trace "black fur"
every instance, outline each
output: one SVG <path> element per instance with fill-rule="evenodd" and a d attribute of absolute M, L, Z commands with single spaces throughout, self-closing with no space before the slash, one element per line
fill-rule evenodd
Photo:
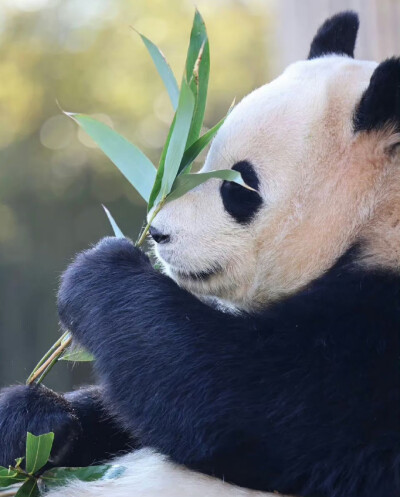
<path fill-rule="evenodd" d="M 236 183 L 227 181 L 223 181 L 220 191 L 225 210 L 240 224 L 246 224 L 250 223 L 262 204 L 262 198 L 257 192 L 247 189 Z M 256 191 L 259 187 L 259 180 L 252 164 L 244 160 L 235 164 L 232 169 L 240 172 L 245 183 Z"/>
<path fill-rule="evenodd" d="M 388 125 L 393 125 L 395 130 L 400 132 L 400 58 L 392 58 L 383 62 L 377 67 L 372 76 L 368 87 L 364 93 L 356 110 L 354 118 L 354 125 L 355 131 L 368 131 L 381 129 Z"/>
<path fill-rule="evenodd" d="M 65 394 L 64 398 L 71 405 L 75 415 L 79 420 L 81 427 L 81 436 L 76 440 L 68 457 L 62 461 L 64 466 L 87 466 L 94 463 L 98 463 L 140 447 L 140 444 L 133 434 L 127 431 L 122 428 L 117 416 L 112 408 L 106 409 L 102 397 L 102 391 L 97 387 L 83 388 L 79 390 Z"/>
<path fill-rule="evenodd" d="M 354 57 L 354 51 L 359 25 L 359 19 L 357 13 L 350 11 L 339 13 L 324 22 L 324 23 L 319 29 L 311 44 L 308 60 L 331 54 L 346 55 L 350 57 Z"/>
<path fill-rule="evenodd" d="M 25 447 L 26 435 L 28 431 L 36 435 L 47 433 L 53 430 L 55 437 L 50 462 L 50 466 L 85 466 L 108 459 L 113 455 L 127 451 L 138 446 L 132 437 L 118 425 L 105 410 L 102 401 L 100 392 L 98 388 L 86 388 L 61 396 L 44 387 L 22 385 L 5 389 L 0 393 L 0 465 L 7 467 L 15 462 L 16 457 L 25 456 Z"/>
<path fill-rule="evenodd" d="M 312 497 L 392 497 L 400 495 L 400 278 L 395 273 L 362 270 L 353 264 L 354 251 L 349 252 L 327 273 L 304 290 L 258 315 L 231 316 L 210 308 L 151 267 L 147 257 L 125 239 L 108 238 L 91 250 L 80 254 L 64 275 L 59 295 L 59 311 L 63 324 L 71 330 L 76 338 L 96 356 L 96 368 L 102 384 L 105 405 L 112 406 L 124 427 L 140 437 L 143 445 L 153 447 L 187 466 L 247 487 Z M 40 417 L 41 424 L 51 414 L 40 407 L 37 415 L 32 409 L 6 425 L 22 434 L 30 418 Z M 1 422 L 20 405 L 15 401 L 3 402 Z M 1 443 L 1 461 L 11 450 Z M 26 402 L 39 407 L 42 401 L 38 396 Z M 106 437 L 101 426 L 95 430 L 99 439 Z M 95 408 L 92 412 L 94 426 L 97 419 Z"/>
<path fill-rule="evenodd" d="M 28 431 L 36 435 L 54 431 L 56 435 L 52 453 L 52 461 L 57 465 L 64 457 L 68 457 L 74 442 L 82 434 L 80 424 L 71 406 L 64 398 L 45 388 L 27 387 L 21 385 L 5 389 L 0 393 L 0 466 L 7 466 L 15 462 L 16 458 L 25 455 L 26 432 Z"/>

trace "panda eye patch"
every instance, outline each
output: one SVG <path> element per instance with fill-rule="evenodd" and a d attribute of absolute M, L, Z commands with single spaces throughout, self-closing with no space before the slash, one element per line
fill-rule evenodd
<path fill-rule="evenodd" d="M 262 199 L 258 192 L 247 189 L 233 182 L 223 181 L 220 190 L 223 204 L 226 211 L 240 224 L 246 224 L 250 223 L 256 213 L 262 205 Z M 251 163 L 244 160 L 235 164 L 232 169 L 240 172 L 245 183 L 253 189 L 258 190 L 259 186 L 259 180 L 255 171 Z"/>

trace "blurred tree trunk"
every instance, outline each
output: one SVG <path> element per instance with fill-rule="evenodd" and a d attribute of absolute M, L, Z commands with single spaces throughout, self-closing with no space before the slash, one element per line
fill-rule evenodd
<path fill-rule="evenodd" d="M 400 53 L 400 0 L 272 0 L 272 7 L 276 17 L 276 30 L 274 34 L 276 50 L 276 58 L 271 62 L 274 75 L 279 74 L 289 63 L 307 57 L 310 43 L 317 29 L 327 17 L 344 10 L 354 10 L 360 14 L 360 29 L 356 49 L 356 58 L 380 61 L 386 58 Z"/>

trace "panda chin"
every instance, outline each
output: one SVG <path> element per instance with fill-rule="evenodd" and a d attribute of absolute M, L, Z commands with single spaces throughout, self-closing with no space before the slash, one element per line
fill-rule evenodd
<path fill-rule="evenodd" d="M 170 268 L 173 273 L 181 280 L 187 280 L 205 282 L 209 280 L 214 276 L 222 271 L 221 268 L 210 270 L 206 270 L 198 272 L 187 272 L 180 269 Z"/>
<path fill-rule="evenodd" d="M 232 303 L 223 299 L 219 296 L 221 288 L 221 282 L 219 276 L 223 275 L 223 268 L 219 267 L 213 270 L 198 272 L 184 272 L 174 269 L 169 266 L 169 270 L 167 272 L 179 285 L 195 295 L 202 301 L 209 306 L 222 312 L 237 315 L 241 313 L 241 310 Z"/>

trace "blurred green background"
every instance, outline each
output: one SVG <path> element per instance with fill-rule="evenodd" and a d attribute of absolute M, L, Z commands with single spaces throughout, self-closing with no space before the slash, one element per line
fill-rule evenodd
<path fill-rule="evenodd" d="M 111 211 L 125 233 L 136 239 L 145 215 L 144 203 L 118 171 L 74 123 L 60 113 L 57 102 L 66 110 L 96 115 L 142 148 L 156 163 L 172 117 L 172 110 L 165 90 L 140 39 L 129 27 L 134 27 L 152 39 L 165 53 L 178 79 L 182 72 L 194 9 L 193 0 L 0 0 L 0 386 L 23 381 L 39 358 L 59 336 L 55 297 L 60 274 L 75 254 L 111 231 L 101 206 L 103 202 Z M 387 44 L 388 26 L 393 24 L 393 8 L 398 14 L 400 2 L 396 0 L 358 2 L 354 1 L 232 0 L 197 0 L 196 4 L 205 19 L 210 39 L 211 69 L 206 125 L 213 125 L 225 114 L 235 96 L 237 100 L 250 91 L 271 79 L 290 61 L 305 55 L 317 25 L 329 14 L 350 6 L 360 10 L 376 31 L 375 42 L 368 45 L 370 38 L 365 30 L 360 47 L 362 54 L 377 57 L 390 52 L 397 41 L 400 18 L 392 38 Z M 62 364 L 56 367 L 46 380 L 47 385 L 62 390 L 91 380 L 90 366 Z M 385 43 L 379 48 L 379 32 L 385 33 Z M 384 17 L 375 20 L 373 11 Z"/>
<path fill-rule="evenodd" d="M 101 206 L 103 202 L 111 211 L 125 233 L 136 238 L 145 214 L 145 204 L 120 173 L 73 122 L 61 114 L 56 101 L 66 110 L 95 114 L 139 146 L 156 162 L 172 117 L 172 110 L 165 90 L 139 37 L 130 29 L 130 25 L 147 35 L 162 48 L 179 80 L 182 73 L 194 9 L 194 2 L 178 0 L 78 0 L 14 0 L 2 3 L 0 12 L 0 384 L 23 381 L 38 359 L 58 337 L 59 331 L 55 303 L 55 295 L 60 274 L 76 252 L 83 249 L 111 231 Z M 212 125 L 225 114 L 234 97 L 240 98 L 251 89 L 267 80 L 268 71 L 265 54 L 264 35 L 267 31 L 268 13 L 260 2 L 200 1 L 196 3 L 206 21 L 210 39 L 212 60 L 210 88 L 206 123 Z M 61 363 L 48 377 L 46 384 L 64 390 L 81 381 L 88 381 L 89 368 Z"/>

